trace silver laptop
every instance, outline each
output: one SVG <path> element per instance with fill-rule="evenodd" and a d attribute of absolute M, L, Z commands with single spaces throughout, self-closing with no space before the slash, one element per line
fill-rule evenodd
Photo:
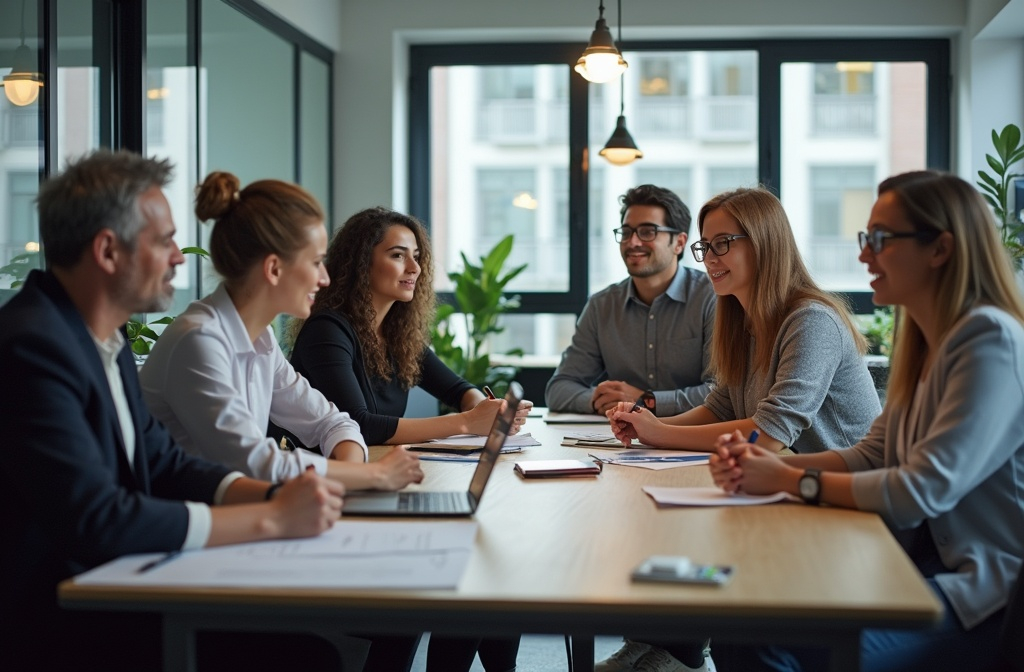
<path fill-rule="evenodd" d="M 467 491 L 424 491 L 359 493 L 346 496 L 344 500 L 343 514 L 374 516 L 430 517 L 457 516 L 468 516 L 473 514 L 479 505 L 484 489 L 506 440 L 519 403 L 524 395 L 521 386 L 515 382 L 511 382 L 507 393 L 505 410 L 497 415 L 480 454 L 480 458 Z"/>

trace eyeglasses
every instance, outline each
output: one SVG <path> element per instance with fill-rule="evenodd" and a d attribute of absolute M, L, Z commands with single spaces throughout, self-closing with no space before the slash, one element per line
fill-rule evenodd
<path fill-rule="evenodd" d="M 652 224 L 641 224 L 636 227 L 624 226 L 613 230 L 616 242 L 620 243 L 629 241 L 635 233 L 641 242 L 650 242 L 656 239 L 657 234 L 662 232 L 677 233 L 681 233 L 681 231 L 669 227 L 665 227 Z"/>
<path fill-rule="evenodd" d="M 894 233 L 878 229 L 868 232 L 858 232 L 858 242 L 861 250 L 865 249 L 869 244 L 874 254 L 879 254 L 884 248 L 886 241 L 891 239 L 914 238 L 921 240 L 930 241 L 938 237 L 940 232 L 936 231 L 921 231 L 898 233 Z"/>
<path fill-rule="evenodd" d="M 709 250 L 717 256 L 723 256 L 729 252 L 731 241 L 748 237 L 739 233 L 719 236 L 710 241 L 700 241 L 693 243 L 690 247 L 694 257 L 697 262 L 703 262 L 706 254 Z"/>

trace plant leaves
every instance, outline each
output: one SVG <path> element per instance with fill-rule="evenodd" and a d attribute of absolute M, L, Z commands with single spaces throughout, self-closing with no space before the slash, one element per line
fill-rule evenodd
<path fill-rule="evenodd" d="M 181 248 L 181 252 L 184 254 L 194 254 L 201 257 L 205 258 L 209 258 L 209 252 L 204 249 L 200 247 L 191 246 L 189 247 Z"/>

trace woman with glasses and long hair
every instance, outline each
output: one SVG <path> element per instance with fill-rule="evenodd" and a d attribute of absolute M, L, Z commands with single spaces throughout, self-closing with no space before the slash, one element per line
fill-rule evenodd
<path fill-rule="evenodd" d="M 875 512 L 884 518 L 945 607 L 945 617 L 935 629 L 906 631 L 867 631 L 861 638 L 861 670 L 991 669 L 996 661 L 1000 630 L 1009 594 L 1024 560 L 1024 349 L 1024 302 L 989 208 L 972 186 L 956 176 L 923 170 L 883 180 L 861 243 L 860 260 L 871 274 L 874 304 L 898 306 L 886 407 L 867 435 L 849 449 L 781 458 L 744 442 L 741 436 L 723 436 L 711 461 L 712 476 L 723 489 L 754 494 L 783 491 L 800 494 L 808 501 Z M 771 670 L 826 669 L 823 652 L 768 649 L 761 656 Z"/>
<path fill-rule="evenodd" d="M 697 218 L 701 239 L 690 246 L 696 260 L 704 264 L 718 298 L 711 348 L 711 368 L 716 384 L 702 405 L 679 415 L 661 419 L 626 402 L 608 413 L 615 435 L 626 443 L 635 438 L 648 445 L 666 448 L 712 451 L 719 435 L 739 430 L 745 437 L 757 430 L 757 444 L 777 451 L 787 446 L 797 453 L 819 452 L 839 445 L 848 445 L 864 434 L 880 410 L 879 400 L 863 357 L 865 343 L 842 304 L 814 283 L 801 258 L 786 214 L 777 198 L 765 189 L 739 189 L 717 195 L 702 207 Z"/>

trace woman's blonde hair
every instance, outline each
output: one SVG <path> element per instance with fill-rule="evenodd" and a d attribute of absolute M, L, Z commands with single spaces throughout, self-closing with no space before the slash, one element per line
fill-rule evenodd
<path fill-rule="evenodd" d="M 210 256 L 216 271 L 229 282 L 238 280 L 245 276 L 253 265 L 262 261 L 267 255 L 276 254 L 286 260 L 291 260 L 297 252 L 309 243 L 308 228 L 324 223 L 324 214 L 316 199 L 303 188 L 291 183 L 270 179 L 253 182 L 241 190 L 239 178 L 228 172 L 217 171 L 208 175 L 196 191 L 195 212 L 200 221 L 215 220 L 209 242 Z"/>
<path fill-rule="evenodd" d="M 429 329 L 434 313 L 433 269 L 429 237 L 424 226 L 416 218 L 382 207 L 375 207 L 360 211 L 351 216 L 337 232 L 329 246 L 325 263 L 332 282 L 317 293 L 311 312 L 311 316 L 327 310 L 335 310 L 345 315 L 357 333 L 366 369 L 370 375 L 386 380 L 395 375 L 407 390 L 419 382 L 422 356 L 430 341 Z M 414 234 L 419 251 L 420 272 L 412 300 L 408 302 L 397 301 L 390 308 L 381 325 L 383 340 L 378 339 L 373 327 L 376 313 L 373 307 L 370 282 L 374 248 L 382 242 L 388 229 L 394 226 L 404 226 Z M 304 321 L 294 320 L 291 327 L 295 336 L 300 331 Z"/>
<path fill-rule="evenodd" d="M 718 297 L 710 360 L 712 372 L 719 385 L 743 385 L 748 374 L 747 363 L 752 337 L 754 341 L 753 372 L 768 372 L 776 337 L 784 320 L 800 303 L 809 300 L 818 302 L 832 308 L 846 324 L 854 341 L 862 353 L 867 349 L 865 340 L 855 327 L 843 302 L 818 287 L 808 272 L 797 247 L 788 218 L 779 200 L 764 188 L 743 188 L 718 194 L 703 205 L 698 216 L 699 231 L 703 237 L 705 219 L 713 211 L 722 209 L 736 220 L 746 238 L 743 242 L 752 248 L 754 267 L 748 310 L 744 310 L 737 298 L 731 295 Z"/>
<path fill-rule="evenodd" d="M 1017 286 L 1011 261 L 1001 242 L 994 216 L 980 195 L 969 183 L 954 175 L 933 171 L 914 171 L 890 177 L 879 184 L 878 195 L 892 193 L 914 231 L 948 233 L 953 236 L 953 252 L 939 271 L 936 312 L 940 339 L 970 310 L 980 305 L 990 305 L 1002 309 L 1024 324 L 1024 301 Z M 898 307 L 887 397 L 887 402 L 903 408 L 909 407 L 928 352 L 921 328 Z M 912 244 L 925 245 L 932 244 L 913 240 Z"/>

